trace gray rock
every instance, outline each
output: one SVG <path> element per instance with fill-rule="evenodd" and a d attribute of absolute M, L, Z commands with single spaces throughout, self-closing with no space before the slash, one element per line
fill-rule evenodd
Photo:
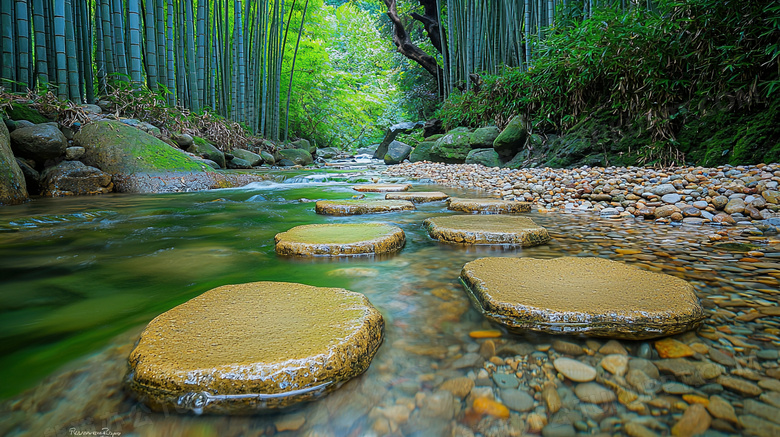
<path fill-rule="evenodd" d="M 717 196 L 712 199 L 712 203 L 715 208 L 719 210 L 722 210 L 727 204 L 729 200 L 726 196 Z"/>
<path fill-rule="evenodd" d="M 339 149 L 332 147 L 326 147 L 324 148 L 319 148 L 316 152 L 316 156 L 321 158 L 328 159 L 332 159 L 342 153 Z"/>
<path fill-rule="evenodd" d="M 264 163 L 268 165 L 273 165 L 275 164 L 275 160 L 274 155 L 264 150 L 260 151 L 260 155 L 263 159 Z"/>
<path fill-rule="evenodd" d="M 234 149 L 231 153 L 237 158 L 247 161 L 251 167 L 262 165 L 264 159 L 260 155 L 244 149 Z"/>
<path fill-rule="evenodd" d="M 243 159 L 238 157 L 234 157 L 233 159 L 226 161 L 226 165 L 228 169 L 251 169 L 252 165 L 247 161 Z"/>
<path fill-rule="evenodd" d="M 576 431 L 572 424 L 558 423 L 550 423 L 542 428 L 542 437 L 573 437 L 576 435 Z"/>
<path fill-rule="evenodd" d="M 292 148 L 306 151 L 312 154 L 316 153 L 317 147 L 308 140 L 304 139 L 299 139 L 290 143 Z"/>
<path fill-rule="evenodd" d="M 193 139 L 193 144 L 186 150 L 189 152 L 211 161 L 215 162 L 218 166 L 218 168 L 226 168 L 226 161 L 225 154 L 216 147 L 200 137 L 197 137 Z"/>
<path fill-rule="evenodd" d="M 26 160 L 22 158 L 16 158 L 16 161 L 24 176 L 25 181 L 27 186 L 27 190 L 30 195 L 35 194 L 39 194 L 41 190 L 40 181 L 41 183 L 41 176 L 39 172 L 33 168 L 32 164 Z"/>
<path fill-rule="evenodd" d="M 502 389 L 500 392 L 501 402 L 511 410 L 521 412 L 530 411 L 534 406 L 534 398 L 525 391 L 512 388 L 513 389 Z"/>
<path fill-rule="evenodd" d="M 409 157 L 412 151 L 412 147 L 404 143 L 397 141 L 392 141 L 389 145 L 386 153 L 384 154 L 383 158 L 385 165 L 390 165 L 399 164 Z"/>
<path fill-rule="evenodd" d="M 661 198 L 662 201 L 669 204 L 674 204 L 681 201 L 682 200 L 682 196 L 678 194 L 674 193 L 670 193 L 670 194 L 663 195 Z"/>
<path fill-rule="evenodd" d="M 112 176 L 94 167 L 88 166 L 79 161 L 62 161 L 58 165 L 46 169 L 41 176 L 42 182 L 42 195 L 54 197 L 77 195 L 85 195 L 104 194 L 113 191 Z"/>
<path fill-rule="evenodd" d="M 663 196 L 669 194 L 676 193 L 676 188 L 671 184 L 661 184 L 656 186 L 652 189 L 652 193 L 659 196 Z"/>
<path fill-rule="evenodd" d="M 494 143 L 494 142 L 501 132 L 496 126 L 489 126 L 487 127 L 479 128 L 475 130 L 472 134 L 472 144 L 471 144 L 473 148 L 492 148 Z"/>
<path fill-rule="evenodd" d="M 5 123 L 0 123 L 0 176 L 0 205 L 7 204 L 16 204 L 24 202 L 28 199 L 28 192 L 25 177 L 15 158 L 10 145 L 10 135 Z"/>
<path fill-rule="evenodd" d="M 46 123 L 18 129 L 11 133 L 11 148 L 17 156 L 31 159 L 41 162 L 51 159 L 57 158 L 63 155 L 67 146 L 67 140 L 65 136 L 54 123 Z"/>
<path fill-rule="evenodd" d="M 177 145 L 184 150 L 188 150 L 193 144 L 194 140 L 192 136 L 188 134 L 178 134 L 173 138 Z"/>
<path fill-rule="evenodd" d="M 517 377 L 513 374 L 508 374 L 504 373 L 494 372 L 492 378 L 497 387 L 501 389 L 513 389 L 519 387 L 519 381 Z"/>
<path fill-rule="evenodd" d="M 501 164 L 498 153 L 492 148 L 484 148 L 480 149 L 475 149 L 470 151 L 467 156 L 465 162 L 467 164 L 480 164 L 486 167 L 500 167 Z"/>
<path fill-rule="evenodd" d="M 311 153 L 301 149 L 283 149 L 279 151 L 279 153 L 282 159 L 287 159 L 293 162 L 293 165 L 300 165 L 305 166 L 313 163 L 313 159 Z"/>
<path fill-rule="evenodd" d="M 724 212 L 728 214 L 743 213 L 745 210 L 746 206 L 745 202 L 741 199 L 737 198 L 731 198 L 728 202 L 724 208 Z"/>
<path fill-rule="evenodd" d="M 77 160 L 81 158 L 85 153 L 85 148 L 78 146 L 71 147 L 67 147 L 65 151 L 65 160 Z"/>

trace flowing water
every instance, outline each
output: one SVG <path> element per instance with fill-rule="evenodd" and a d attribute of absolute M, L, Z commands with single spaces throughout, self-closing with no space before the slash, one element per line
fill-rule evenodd
<path fill-rule="evenodd" d="M 720 228 L 660 225 L 628 219 L 605 219 L 589 213 L 528 213 L 531 218 L 548 229 L 553 239 L 548 245 L 525 249 L 490 246 L 468 247 L 432 242 L 421 225 L 426 217 L 449 214 L 443 202 L 418 205 L 417 211 L 346 217 L 325 217 L 314 213 L 314 200 L 352 198 L 351 184 L 371 179 L 370 173 L 342 174 L 303 172 L 293 179 L 276 175 L 277 182 L 255 183 L 242 188 L 166 195 L 120 195 L 36 200 L 24 205 L 0 208 L 0 394 L 5 400 L 0 408 L 0 435 L 92 435 L 227 436 L 276 435 L 337 436 L 394 435 L 520 435 L 550 424 L 545 432 L 620 435 L 640 426 L 666 436 L 690 405 L 719 397 L 735 407 L 734 419 L 713 417 L 710 433 L 773 435 L 778 419 L 772 412 L 779 406 L 778 359 L 780 325 L 776 312 L 780 273 L 780 242 L 777 236 L 753 235 L 742 227 L 729 230 L 720 237 L 735 244 L 718 246 L 709 240 Z M 159 314 L 216 286 L 266 280 L 345 288 L 365 294 L 386 318 L 385 340 L 368 371 L 329 396 L 290 412 L 243 417 L 203 417 L 172 413 L 151 413 L 122 389 L 127 356 L 144 325 Z M 605 257 L 691 280 L 710 317 L 699 331 L 675 337 L 695 350 L 683 363 L 718 362 L 720 373 L 751 386 L 735 388 L 721 379 L 698 380 L 684 371 L 668 370 L 653 378 L 656 383 L 647 393 L 598 367 L 606 340 L 502 332 L 497 339 L 472 338 L 473 331 L 501 329 L 487 322 L 472 306 L 458 279 L 462 265 L 483 256 L 524 256 L 548 258 L 568 255 Z M 375 222 L 399 225 L 407 235 L 406 247 L 396 255 L 332 260 L 278 258 L 273 251 L 273 235 L 301 224 Z M 565 354 L 600 369 L 597 381 L 620 396 L 616 401 L 578 401 L 574 383 L 555 374 L 551 360 Z M 508 419 L 479 414 L 470 407 L 476 397 L 497 398 L 514 409 Z M 619 343 L 635 363 L 659 359 L 652 341 Z M 445 381 L 463 382 L 464 376 L 477 384 L 467 398 L 437 389 Z M 478 193 L 417 184 L 415 191 L 436 190 L 462 196 Z M 556 386 L 560 409 L 550 408 L 543 387 Z M 528 396 L 510 396 L 507 390 L 525 392 Z M 366 198 L 382 198 L 383 194 L 367 193 Z"/>

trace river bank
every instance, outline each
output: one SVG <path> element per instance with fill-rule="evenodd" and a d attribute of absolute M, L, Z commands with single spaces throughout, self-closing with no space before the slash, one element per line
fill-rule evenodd
<path fill-rule="evenodd" d="M 483 190 L 493 196 L 505 199 L 533 202 L 542 213 L 548 210 L 581 210 L 597 212 L 602 216 L 636 217 L 666 223 L 740 225 L 756 225 L 768 230 L 780 224 L 780 190 L 780 165 L 776 164 L 732 167 L 727 165 L 714 168 L 684 167 L 661 169 L 630 167 L 583 167 L 571 169 L 529 168 L 516 170 L 484 167 L 476 164 L 449 164 L 418 162 L 390 166 L 382 174 L 389 177 L 407 177 L 451 187 Z"/>

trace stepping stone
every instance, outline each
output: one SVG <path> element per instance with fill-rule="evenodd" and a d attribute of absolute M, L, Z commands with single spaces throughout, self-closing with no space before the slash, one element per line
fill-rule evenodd
<path fill-rule="evenodd" d="M 396 193 L 390 193 L 386 194 L 385 199 L 392 200 L 407 200 L 416 203 L 422 203 L 438 201 L 442 201 L 448 199 L 450 195 L 440 192 L 398 192 Z"/>
<path fill-rule="evenodd" d="M 277 254 L 282 255 L 315 256 L 349 256 L 367 254 L 382 254 L 400 250 L 405 245 L 405 234 L 401 228 L 387 224 L 379 223 L 351 224 L 317 224 L 298 226 L 275 236 L 275 249 Z"/>
<path fill-rule="evenodd" d="M 359 185 L 353 186 L 353 189 L 360 192 L 400 192 L 409 190 L 413 186 L 410 184 L 367 184 L 365 185 Z"/>
<path fill-rule="evenodd" d="M 481 216 L 477 215 L 456 215 L 425 219 L 424 225 L 432 238 L 446 242 L 469 244 L 501 244 L 527 247 L 540 245 L 549 242 L 550 237 L 546 229 L 538 225 L 531 220 L 525 217 L 502 215 Z"/>
<path fill-rule="evenodd" d="M 705 318 L 704 312 L 691 284 L 673 276 L 645 271 L 619 262 L 593 257 L 564 257 L 546 260 L 529 258 L 483 258 L 467 263 L 461 273 L 461 279 L 478 307 L 488 318 L 517 330 L 531 330 L 554 334 L 577 334 L 624 339 L 647 339 L 680 333 L 696 328 Z"/>
<path fill-rule="evenodd" d="M 375 200 L 353 199 L 344 199 L 346 200 L 322 201 L 317 201 L 315 205 L 315 211 L 319 214 L 341 216 L 402 211 L 409 210 L 414 210 L 415 206 L 412 202 L 401 200 Z"/>
<path fill-rule="evenodd" d="M 215 288 L 160 315 L 149 323 L 129 357 L 128 385 L 138 398 L 155 411 L 227 414 L 247 414 L 282 408 L 321 397 L 365 371 L 383 340 L 384 319 L 364 295 L 337 288 L 323 288 L 300 284 L 273 282 L 256 282 Z"/>
<path fill-rule="evenodd" d="M 458 211 L 470 213 L 493 214 L 520 213 L 529 212 L 531 208 L 530 202 L 507 201 L 499 199 L 485 198 L 468 199 L 462 198 L 451 198 L 448 202 L 448 210 Z"/>

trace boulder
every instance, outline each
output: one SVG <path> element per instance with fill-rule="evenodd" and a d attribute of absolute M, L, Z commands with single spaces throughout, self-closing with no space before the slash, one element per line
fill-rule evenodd
<path fill-rule="evenodd" d="M 0 205 L 15 204 L 25 202 L 28 198 L 28 192 L 25 177 L 15 158 L 10 145 L 10 135 L 5 123 L 0 123 Z"/>
<path fill-rule="evenodd" d="M 139 193 L 191 191 L 225 186 L 224 179 L 219 177 L 208 165 L 190 158 L 187 154 L 138 129 L 119 122 L 106 120 L 87 124 L 75 135 L 74 142 L 85 148 L 86 153 L 81 160 L 86 164 L 100 169 L 112 175 L 116 191 Z"/>
<path fill-rule="evenodd" d="M 412 150 L 412 147 L 404 143 L 398 141 L 394 141 L 390 143 L 387 151 L 383 157 L 384 162 L 386 165 L 390 165 L 399 164 L 409 157 Z"/>
<path fill-rule="evenodd" d="M 440 241 L 465 244 L 495 244 L 528 247 L 544 244 L 550 241 L 550 237 L 546 229 L 538 225 L 529 218 L 517 216 L 499 215 L 486 216 L 468 215 L 456 215 L 454 216 L 433 217 L 425 220 L 424 225 L 431 237 Z"/>
<path fill-rule="evenodd" d="M 209 160 L 216 162 L 220 168 L 226 168 L 226 159 L 224 153 L 219 150 L 219 149 L 202 138 L 197 136 L 193 138 L 192 145 L 185 149 L 189 152 Z"/>
<path fill-rule="evenodd" d="M 16 122 L 23 121 L 27 122 L 31 125 L 51 122 L 52 120 L 44 116 L 37 110 L 28 105 L 15 102 L 12 102 L 10 108 L 6 110 L 7 119 L 18 121 Z"/>
<path fill-rule="evenodd" d="M 260 155 L 263 159 L 264 163 L 268 165 L 274 165 L 275 163 L 275 159 L 273 155 L 267 151 L 263 150 L 261 152 L 260 150 Z"/>
<path fill-rule="evenodd" d="M 498 154 L 505 157 L 514 156 L 523 147 L 528 136 L 528 132 L 526 128 L 526 121 L 524 117 L 518 115 L 513 118 L 495 140 L 492 146 Z"/>
<path fill-rule="evenodd" d="M 438 201 L 443 201 L 449 198 L 449 195 L 442 192 L 392 192 L 385 195 L 385 200 L 406 200 L 415 203 L 422 203 Z"/>
<path fill-rule="evenodd" d="M 418 144 L 411 152 L 409 158 L 410 162 L 433 161 L 432 149 L 435 144 L 435 141 L 423 141 Z"/>
<path fill-rule="evenodd" d="M 332 159 L 341 154 L 342 153 L 339 149 L 332 147 L 321 148 L 317 149 L 316 154 L 317 157 L 325 159 Z"/>
<path fill-rule="evenodd" d="M 39 172 L 35 169 L 31 163 L 26 160 L 22 158 L 16 158 L 16 161 L 24 176 L 25 181 L 27 188 L 28 194 L 32 195 L 35 194 L 40 194 L 41 190 L 41 176 Z"/>
<path fill-rule="evenodd" d="M 488 167 L 501 167 L 501 164 L 498 153 L 492 148 L 483 148 L 481 149 L 473 149 L 468 154 L 465 161 L 466 164 L 479 164 Z"/>
<path fill-rule="evenodd" d="M 300 165 L 305 166 L 313 163 L 313 159 L 311 153 L 302 149 L 283 149 L 278 151 L 283 159 L 287 159 L 291 161 L 296 165 Z"/>
<path fill-rule="evenodd" d="M 259 166 L 263 164 L 263 159 L 261 155 L 252 152 L 244 149 L 235 149 L 231 152 L 235 158 L 239 158 L 244 160 L 248 162 L 251 167 Z"/>
<path fill-rule="evenodd" d="M 381 315 L 362 294 L 336 288 L 323 288 L 300 284 L 273 282 L 256 282 L 215 288 L 158 316 L 148 324 L 128 358 L 129 370 L 125 379 L 132 392 L 154 411 L 184 411 L 199 414 L 249 414 L 283 408 L 319 398 L 337 389 L 347 381 L 365 372 L 382 342 L 384 322 Z"/>
<path fill-rule="evenodd" d="M 403 122 L 398 124 L 397 124 L 390 127 L 381 143 L 377 147 L 373 156 L 376 159 L 382 159 L 387 152 L 390 145 L 399 134 L 411 132 L 413 130 L 424 126 L 424 122 Z"/>
<path fill-rule="evenodd" d="M 86 151 L 83 147 L 75 146 L 67 147 L 65 151 L 65 155 L 64 159 L 69 160 L 79 160 L 84 155 Z"/>
<path fill-rule="evenodd" d="M 251 169 L 252 167 L 251 163 L 244 159 L 238 157 L 234 157 L 227 161 L 226 164 L 228 169 Z"/>
<path fill-rule="evenodd" d="M 476 198 L 472 199 L 464 198 L 450 198 L 448 201 L 448 209 L 455 211 L 470 213 L 492 214 L 517 213 L 530 212 L 531 204 L 527 202 L 507 201 L 501 199 L 485 198 Z"/>
<path fill-rule="evenodd" d="M 453 132 L 451 131 L 436 141 L 432 148 L 430 154 L 434 161 L 448 163 L 464 163 L 471 149 L 471 133 L 467 132 Z"/>
<path fill-rule="evenodd" d="M 312 256 L 350 256 L 370 254 L 384 254 L 400 250 L 405 245 L 405 234 L 399 227 L 381 223 L 344 223 L 340 224 L 315 224 L 298 226 L 275 236 L 275 250 L 278 255 Z"/>
<path fill-rule="evenodd" d="M 42 195 L 53 197 L 80 195 L 88 195 L 103 194 L 111 192 L 113 188 L 112 178 L 110 174 L 104 172 L 94 167 L 88 166 L 79 161 L 62 161 L 58 165 L 49 168 L 44 171 L 41 176 Z"/>
<path fill-rule="evenodd" d="M 487 127 L 479 128 L 475 130 L 472 134 L 472 140 L 471 144 L 472 148 L 492 148 L 495 141 L 499 136 L 501 132 L 499 128 L 495 126 L 489 126 Z"/>
<path fill-rule="evenodd" d="M 186 150 L 193 146 L 194 142 L 194 138 L 188 134 L 179 134 L 172 136 L 174 141 L 181 149 Z"/>
<path fill-rule="evenodd" d="M 444 134 L 443 124 L 442 120 L 438 119 L 432 119 L 425 122 L 423 126 L 423 137 L 428 138 L 434 135 L 440 134 Z"/>
<path fill-rule="evenodd" d="M 60 130 L 55 123 L 45 123 L 28 127 L 18 128 L 11 133 L 11 147 L 16 156 L 32 159 L 39 162 L 57 158 L 63 155 L 68 144 L 66 137 Z"/>
<path fill-rule="evenodd" d="M 409 210 L 414 210 L 415 206 L 412 202 L 400 200 L 374 200 L 352 199 L 344 200 L 324 201 L 316 201 L 315 208 L 316 213 L 326 215 L 344 216 L 376 213 L 395 212 Z"/>
<path fill-rule="evenodd" d="M 290 145 L 294 149 L 303 150 L 308 152 L 312 154 L 316 153 L 317 147 L 308 140 L 304 139 L 298 139 L 298 140 L 291 142 Z"/>
<path fill-rule="evenodd" d="M 482 258 L 466 264 L 461 273 L 461 279 L 478 307 L 487 317 L 512 329 L 531 330 L 555 334 L 582 334 L 592 336 L 637 340 L 672 335 L 694 329 L 704 320 L 705 314 L 692 285 L 681 279 L 669 275 L 642 270 L 627 264 L 594 257 L 565 257 L 552 259 L 514 258 Z"/>

